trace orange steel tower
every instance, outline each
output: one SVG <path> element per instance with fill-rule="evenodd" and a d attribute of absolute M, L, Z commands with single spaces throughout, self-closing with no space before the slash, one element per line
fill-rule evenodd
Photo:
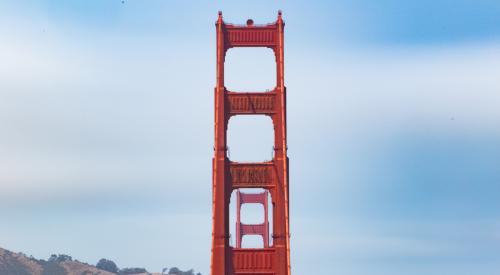
<path fill-rule="evenodd" d="M 223 21 L 222 14 L 220 11 L 216 24 L 217 54 L 215 100 L 215 137 L 213 165 L 213 218 L 211 275 L 255 274 L 266 275 L 290 275 L 289 207 L 288 168 L 286 133 L 286 89 L 284 85 L 284 23 L 280 11 L 276 23 L 264 25 L 254 25 L 252 20 L 248 20 L 245 26 L 228 24 Z M 232 191 L 241 188 L 263 188 L 271 194 L 273 216 L 272 233 L 272 246 L 268 245 L 258 249 L 252 248 L 231 247 L 229 243 L 229 204 Z M 277 84 L 272 91 L 264 92 L 254 92 L 228 91 L 224 85 L 224 63 L 227 50 L 233 47 L 267 47 L 274 50 L 277 68 Z M 274 155 L 272 161 L 257 163 L 239 163 L 230 161 L 227 156 L 226 135 L 229 118 L 236 115 L 267 115 L 271 117 L 274 125 Z"/>

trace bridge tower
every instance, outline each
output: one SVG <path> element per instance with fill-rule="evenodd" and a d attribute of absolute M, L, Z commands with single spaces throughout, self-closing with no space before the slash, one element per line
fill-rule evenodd
<path fill-rule="evenodd" d="M 246 25 L 237 25 L 225 23 L 220 11 L 216 24 L 216 57 L 215 118 L 215 137 L 213 167 L 213 217 L 211 267 L 211 275 L 248 275 L 252 274 L 269 275 L 291 275 L 289 229 L 289 177 L 286 135 L 286 89 L 284 83 L 284 24 L 280 10 L 276 22 L 265 25 L 254 25 L 252 20 L 248 20 Z M 262 188 L 271 195 L 273 219 L 272 226 L 272 246 L 264 239 L 264 248 L 241 248 L 240 238 L 242 234 L 252 230 L 250 227 L 237 233 L 237 247 L 230 247 L 229 220 L 229 205 L 232 192 L 240 188 Z M 234 47 L 266 47 L 273 50 L 275 55 L 277 84 L 271 91 L 259 92 L 228 91 L 224 85 L 224 63 L 227 50 Z M 227 155 L 226 135 L 229 118 L 237 115 L 266 115 L 271 117 L 274 127 L 274 154 L 272 161 L 253 163 L 231 162 Z M 249 198 L 244 195 L 240 193 L 239 198 L 245 200 Z M 264 224 L 268 222 L 266 217 Z"/>

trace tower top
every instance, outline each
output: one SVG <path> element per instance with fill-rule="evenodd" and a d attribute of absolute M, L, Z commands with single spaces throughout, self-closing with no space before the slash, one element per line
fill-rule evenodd
<path fill-rule="evenodd" d="M 225 23 L 223 20 L 223 15 L 222 11 L 219 10 L 218 13 L 218 18 L 217 23 Z M 283 22 L 282 17 L 282 10 L 278 10 L 277 21 L 275 22 Z M 246 23 L 246 26 L 252 26 L 254 25 L 254 21 L 252 19 L 248 19 Z M 267 24 L 267 25 L 271 25 L 276 23 L 269 23 L 271 24 Z M 229 24 L 232 25 L 238 25 L 236 24 Z"/>

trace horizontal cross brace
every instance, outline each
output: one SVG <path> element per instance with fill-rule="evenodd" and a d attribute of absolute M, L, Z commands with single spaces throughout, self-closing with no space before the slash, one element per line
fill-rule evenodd
<path fill-rule="evenodd" d="M 252 163 L 246 163 L 230 162 L 230 175 L 232 187 L 235 189 L 238 188 L 267 188 L 274 187 L 276 179 L 276 173 L 274 168 L 274 164 L 271 160 L 270 162 Z"/>
<path fill-rule="evenodd" d="M 265 191 L 266 192 L 258 193 L 244 193 L 240 192 L 240 204 L 253 203 L 262 204 L 263 206 L 266 202 L 267 197 L 269 192 Z"/>
<path fill-rule="evenodd" d="M 274 266 L 275 250 L 274 248 L 254 249 L 241 249 L 232 248 L 232 254 L 233 266 L 235 273 L 244 273 L 248 274 L 248 272 L 263 273 L 269 272 L 269 274 L 274 273 Z"/>
<path fill-rule="evenodd" d="M 246 92 L 242 93 L 236 92 L 228 92 L 227 96 L 229 115 L 260 114 L 271 115 L 277 112 L 277 103 L 276 105 L 277 93 L 274 91 L 270 92 L 265 92 L 261 93 L 255 92 Z"/>
<path fill-rule="evenodd" d="M 240 228 L 242 236 L 243 235 L 259 235 L 264 236 L 262 235 L 266 234 L 266 224 L 262 223 L 263 224 L 240 224 Z"/>
<path fill-rule="evenodd" d="M 278 39 L 278 32 L 277 24 L 262 26 L 243 27 L 245 26 L 225 25 L 226 32 L 225 43 L 226 49 L 233 47 L 268 47 L 272 48 L 276 47 Z"/>

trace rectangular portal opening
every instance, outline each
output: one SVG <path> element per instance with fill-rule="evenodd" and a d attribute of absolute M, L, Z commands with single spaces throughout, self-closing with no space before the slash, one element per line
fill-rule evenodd
<path fill-rule="evenodd" d="M 230 227 L 230 246 L 237 248 L 264 248 L 272 246 L 272 229 L 273 225 L 272 206 L 273 208 L 271 193 L 265 189 L 259 188 L 241 188 L 233 190 L 230 201 L 230 215 L 229 219 Z"/>

